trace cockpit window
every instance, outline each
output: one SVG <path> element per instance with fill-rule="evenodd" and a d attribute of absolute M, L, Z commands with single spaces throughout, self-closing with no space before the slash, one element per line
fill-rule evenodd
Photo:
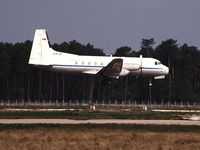
<path fill-rule="evenodd" d="M 155 65 L 160 65 L 161 63 L 162 62 L 156 61 L 155 60 Z"/>

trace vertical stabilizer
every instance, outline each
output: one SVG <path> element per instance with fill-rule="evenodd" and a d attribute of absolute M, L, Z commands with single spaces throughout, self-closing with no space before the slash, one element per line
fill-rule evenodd
<path fill-rule="evenodd" d="M 49 65 L 46 58 L 50 56 L 51 54 L 51 47 L 50 49 L 49 44 L 47 34 L 45 29 L 36 29 L 35 32 L 34 38 L 33 42 L 30 56 L 29 60 L 29 64 L 42 65 Z"/>

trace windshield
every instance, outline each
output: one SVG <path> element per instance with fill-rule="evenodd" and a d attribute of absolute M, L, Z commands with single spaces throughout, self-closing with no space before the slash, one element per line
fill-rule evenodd
<path fill-rule="evenodd" d="M 155 65 L 158 65 L 162 64 L 160 61 L 155 61 Z"/>

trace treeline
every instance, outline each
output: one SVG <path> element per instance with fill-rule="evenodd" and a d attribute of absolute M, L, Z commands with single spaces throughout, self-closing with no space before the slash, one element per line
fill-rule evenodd
<path fill-rule="evenodd" d="M 55 72 L 41 69 L 28 64 L 28 61 L 32 45 L 32 41 L 24 41 L 26 42 L 13 44 L 0 42 L 0 99 L 5 100 L 15 101 L 16 99 L 20 100 L 29 101 L 56 100 L 60 101 L 65 100 L 65 101 L 72 100 L 89 100 L 90 94 L 90 85 L 92 82 L 92 78 L 90 75 L 80 74 L 69 74 L 62 72 Z M 152 93 L 152 100 L 163 101 L 163 100 L 176 101 L 200 101 L 200 52 L 196 47 L 186 45 L 188 44 L 179 45 L 176 40 L 170 39 L 164 41 L 155 48 L 153 48 L 155 43 L 154 39 L 142 39 L 141 45 L 141 49 L 136 51 L 127 46 L 124 46 L 117 49 L 113 55 L 116 56 L 138 57 L 139 55 L 143 55 L 143 57 L 153 57 L 158 59 L 170 68 L 170 74 L 163 80 L 153 80 Z M 149 94 L 148 79 L 137 77 L 129 76 L 127 77 L 123 77 L 118 80 L 113 80 L 112 85 L 103 86 L 99 77 L 95 77 L 93 95 L 93 100 L 102 100 L 106 101 L 111 100 L 132 100 L 130 101 L 139 100 L 149 100 Z M 59 51 L 82 55 L 105 55 L 102 49 L 96 48 L 90 44 L 84 45 L 74 40 L 67 43 L 55 44 L 51 45 L 52 48 Z"/>

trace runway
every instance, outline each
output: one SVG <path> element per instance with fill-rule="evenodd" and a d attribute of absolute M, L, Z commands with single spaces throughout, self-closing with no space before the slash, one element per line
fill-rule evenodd
<path fill-rule="evenodd" d="M 138 120 L 120 119 L 100 119 L 82 120 L 64 119 L 0 119 L 0 124 L 140 124 L 157 125 L 193 125 L 200 126 L 200 121 L 182 120 Z"/>

